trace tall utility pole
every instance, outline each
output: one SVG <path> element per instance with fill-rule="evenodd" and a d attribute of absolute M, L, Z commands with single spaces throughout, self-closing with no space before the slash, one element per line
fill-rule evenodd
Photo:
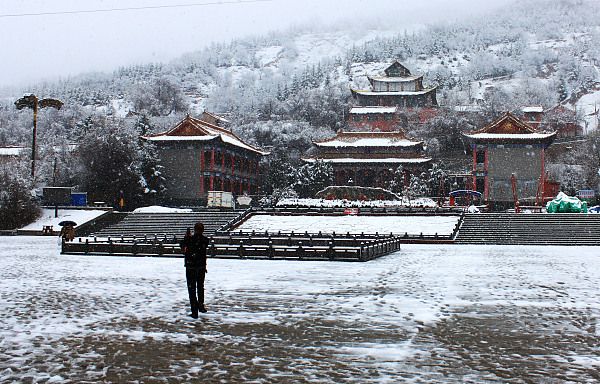
<path fill-rule="evenodd" d="M 36 145 L 37 125 L 37 116 L 38 108 L 52 107 L 60 110 L 63 105 L 62 101 L 55 99 L 51 99 L 49 98 L 40 100 L 33 94 L 26 94 L 15 102 L 15 105 L 18 110 L 25 108 L 29 108 L 33 110 L 33 128 L 32 143 L 31 166 L 31 175 L 33 179 L 35 172 Z"/>

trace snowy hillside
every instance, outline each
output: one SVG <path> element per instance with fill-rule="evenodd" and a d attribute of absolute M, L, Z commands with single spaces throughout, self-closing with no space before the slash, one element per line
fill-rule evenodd
<path fill-rule="evenodd" d="M 548 109 L 560 103 L 573 111 L 587 134 L 597 129 L 600 92 L 600 27 L 600 3 L 592 0 L 561 0 L 548 7 L 545 0 L 524 0 L 484 16 L 424 26 L 397 23 L 394 30 L 387 26 L 378 30 L 376 22 L 330 26 L 295 27 L 285 31 L 234 40 L 187 54 L 169 63 L 158 63 L 120 68 L 111 74 L 87 74 L 57 82 L 0 92 L 0 145 L 26 145 L 30 140 L 30 115 L 14 109 L 13 101 L 25 92 L 56 97 L 66 102 L 62 111 L 44 111 L 39 115 L 43 142 L 73 142 L 92 129 L 127 132 L 132 135 L 169 129 L 187 113 L 198 114 L 205 110 L 226 114 L 237 133 L 250 143 L 297 157 L 311 147 L 311 140 L 332 135 L 334 131 L 345 127 L 351 100 L 350 88 L 368 89 L 367 75 L 377 75 L 393 60 L 399 60 L 413 72 L 423 74 L 425 87 L 436 86 L 441 114 L 430 126 L 406 126 L 412 137 L 424 140 L 432 157 L 454 161 L 452 156 L 462 156 L 461 131 L 479 126 L 505 110 L 520 112 L 522 107 L 538 105 Z M 459 111 L 476 110 L 480 113 L 462 116 Z"/>

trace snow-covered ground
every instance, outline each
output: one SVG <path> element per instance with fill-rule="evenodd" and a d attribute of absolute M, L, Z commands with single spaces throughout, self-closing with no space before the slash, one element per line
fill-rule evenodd
<path fill-rule="evenodd" d="M 591 382 L 599 381 L 600 289 L 597 284 L 600 261 L 595 247 L 532 247 L 405 245 L 400 252 L 366 263 L 209 260 L 206 299 L 209 312 L 197 320 L 189 319 L 182 259 L 79 256 L 60 255 L 55 240 L 45 237 L 5 237 L 0 242 L 0 382 L 268 382 L 321 383 L 348 382 L 365 383 L 418 382 L 422 383 Z"/>
<path fill-rule="evenodd" d="M 146 207 L 142 207 L 138 208 L 133 211 L 135 213 L 191 213 L 193 209 L 181 208 L 175 208 L 159 206 L 148 206 Z"/>
<path fill-rule="evenodd" d="M 43 226 L 52 225 L 54 231 L 59 231 L 60 227 L 58 223 L 65 220 L 70 220 L 76 222 L 78 226 L 107 212 L 103 210 L 94 209 L 96 210 L 70 209 L 58 209 L 58 217 L 55 217 L 55 209 L 42 209 L 42 214 L 38 220 L 20 229 L 22 230 L 29 231 L 42 231 Z"/>
<path fill-rule="evenodd" d="M 333 199 L 303 198 L 285 198 L 280 200 L 277 204 L 277 206 L 290 206 L 313 207 L 395 207 L 406 207 L 410 206 L 415 207 L 425 207 L 434 208 L 438 206 L 436 202 L 430 198 L 424 198 L 424 197 L 409 199 L 402 196 L 400 200 L 367 200 L 363 201 L 359 200 Z"/>
<path fill-rule="evenodd" d="M 417 234 L 433 235 L 437 233 L 441 235 L 448 235 L 452 233 L 454 227 L 459 220 L 459 216 L 376 216 L 358 215 L 332 216 L 306 215 L 290 216 L 254 215 L 235 229 L 244 231 L 271 232 L 303 232 L 307 231 L 315 233 L 320 231 L 324 233 L 344 233 L 348 232 L 353 233 L 377 233 L 387 234 L 391 233 L 398 234 Z"/>

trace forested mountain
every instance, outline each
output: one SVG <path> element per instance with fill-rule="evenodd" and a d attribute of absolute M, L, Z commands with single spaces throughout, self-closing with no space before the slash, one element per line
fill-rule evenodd
<path fill-rule="evenodd" d="M 344 25 L 298 28 L 216 44 L 168 63 L 158 63 L 120 68 L 111 73 L 95 73 L 34 85 L 26 89 L 3 90 L 0 105 L 0 145 L 28 144 L 30 139 L 31 114 L 14 109 L 13 101 L 25 92 L 61 99 L 66 104 L 61 111 L 45 110 L 40 113 L 40 140 L 41 145 L 76 142 L 97 129 L 123 132 L 133 137 L 143 131 L 164 130 L 187 113 L 198 114 L 205 110 L 227 114 L 238 134 L 258 145 L 271 148 L 277 153 L 279 148 L 298 154 L 309 148 L 312 139 L 327 136 L 344 127 L 350 103 L 350 87 L 363 88 L 368 86 L 366 75 L 379 72 L 392 60 L 399 60 L 415 73 L 424 73 L 427 86 L 439 86 L 438 98 L 443 112 L 427 126 L 406 127 L 411 134 L 426 141 L 433 156 L 463 149 L 457 139 L 460 132 L 487 121 L 501 111 L 517 110 L 526 105 L 552 106 L 560 102 L 577 111 L 581 123 L 591 132 L 597 127 L 596 101 L 600 104 L 600 2 L 593 0 L 523 0 L 489 14 L 455 22 L 441 23 L 405 30 L 399 23 L 398 30 L 378 29 L 376 24 Z M 467 120 L 454 112 L 454 106 L 479 105 L 481 113 Z"/>

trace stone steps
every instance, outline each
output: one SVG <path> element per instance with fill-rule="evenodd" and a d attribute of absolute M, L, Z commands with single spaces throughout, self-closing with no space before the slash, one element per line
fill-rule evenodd
<path fill-rule="evenodd" d="M 90 235 L 97 237 L 117 237 L 124 236 L 129 237 L 134 236 L 138 237 L 171 236 L 175 236 L 179 237 L 183 236 L 188 228 L 193 228 L 194 224 L 201 221 L 205 226 L 205 235 L 210 236 L 220 228 L 231 220 L 240 215 L 242 211 L 215 211 L 211 210 L 188 213 L 132 213 L 127 215 L 123 220 L 118 223 L 111 225 L 96 232 Z"/>
<path fill-rule="evenodd" d="M 600 215 L 586 214 L 524 214 L 491 213 L 487 214 L 466 214 L 456 238 L 456 244 L 504 244 L 527 245 L 600 245 Z"/>

